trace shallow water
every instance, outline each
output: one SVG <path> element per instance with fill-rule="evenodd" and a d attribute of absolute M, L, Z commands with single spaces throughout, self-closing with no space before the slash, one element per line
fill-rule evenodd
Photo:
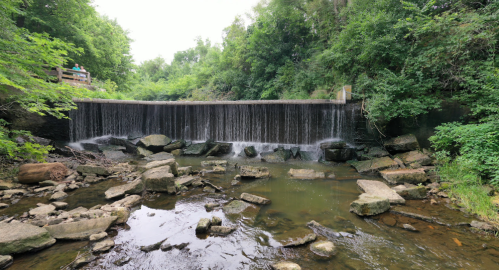
<path fill-rule="evenodd" d="M 223 193 L 205 194 L 197 187 L 180 196 L 156 194 L 146 197 L 142 205 L 134 211 L 126 226 L 116 227 L 115 248 L 87 267 L 87 269 L 269 269 L 270 264 L 283 259 L 298 263 L 306 269 L 499 269 L 499 242 L 495 237 L 471 233 L 469 227 L 439 225 L 388 213 L 371 218 L 361 218 L 349 212 L 349 205 L 360 194 L 356 186 L 356 179 L 379 179 L 359 175 L 349 165 L 329 166 L 315 162 L 309 163 L 292 161 L 286 164 L 271 164 L 242 159 L 231 159 L 226 175 L 206 175 L 202 177 L 225 189 Z M 311 219 L 339 232 L 348 232 L 351 236 L 331 239 L 339 249 L 337 255 L 329 260 L 318 260 L 306 245 L 295 248 L 282 248 L 281 242 L 313 232 L 305 226 Z M 83 252 L 88 249 L 87 242 L 64 242 L 32 255 L 16 256 L 12 269 L 57 269 L 71 262 L 79 251 Z M 273 201 L 270 205 L 261 207 L 259 212 L 237 218 L 227 217 L 219 207 L 210 213 L 205 210 L 204 205 L 209 202 L 225 203 L 232 197 L 239 197 L 242 191 L 267 197 Z M 443 200 L 437 205 L 430 205 L 429 201 L 408 201 L 405 210 L 436 217 L 441 224 L 453 224 L 471 220 L 460 212 L 449 208 Z M 81 188 L 66 199 L 71 209 L 80 206 L 89 207 L 105 203 L 103 192 L 109 187 L 119 183 L 107 181 L 94 185 L 91 193 L 88 188 Z M 195 227 L 200 218 L 210 218 L 218 215 L 223 221 L 223 225 L 237 227 L 236 231 L 226 237 L 195 234 Z M 269 167 L 273 178 L 261 180 L 242 180 L 239 186 L 231 186 L 230 182 L 238 172 L 234 167 L 234 163 Z M 318 171 L 333 172 L 337 179 L 311 180 L 294 180 L 286 176 L 290 168 L 311 168 Z M 140 246 L 153 244 L 165 239 L 171 245 L 190 243 L 182 250 L 175 249 L 165 252 L 159 250 L 146 253 L 139 250 Z M 181 157 L 177 159 L 181 166 L 192 165 L 194 170 L 201 170 L 200 162 L 206 159 Z M 124 257 L 131 257 L 130 263 L 120 267 L 112 263 Z M 400 227 L 405 223 L 411 223 L 420 232 L 409 232 Z M 326 239 L 323 235 L 318 239 Z"/>

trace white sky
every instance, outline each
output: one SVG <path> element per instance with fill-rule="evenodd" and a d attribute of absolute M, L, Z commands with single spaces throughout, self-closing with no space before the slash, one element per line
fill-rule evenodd
<path fill-rule="evenodd" d="M 131 45 L 131 51 L 136 64 L 161 56 L 170 63 L 175 52 L 182 51 L 195 46 L 195 38 L 201 36 L 204 41 L 208 37 L 213 44 L 222 42 L 222 31 L 232 23 L 236 15 L 242 15 L 244 20 L 248 23 L 246 13 L 251 12 L 253 6 L 257 4 L 260 0 L 137 0 L 94 0 L 93 4 L 98 12 L 112 19 L 116 19 L 122 27 L 130 32 L 129 36 L 134 40 Z"/>

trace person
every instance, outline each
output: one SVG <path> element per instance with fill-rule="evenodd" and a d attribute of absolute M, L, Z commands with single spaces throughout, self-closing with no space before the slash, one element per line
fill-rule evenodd
<path fill-rule="evenodd" d="M 79 74 L 80 77 L 86 78 L 87 77 L 86 74 Z M 82 65 L 80 71 L 85 72 L 87 71 L 85 69 Z M 87 79 L 82 79 L 79 81 L 84 81 Z"/>
<path fill-rule="evenodd" d="M 75 65 L 72 69 L 73 70 L 80 71 L 81 70 L 78 64 L 76 62 Z M 76 76 L 79 76 L 79 74 L 76 74 Z M 77 78 L 73 79 L 76 80 L 76 79 Z"/>

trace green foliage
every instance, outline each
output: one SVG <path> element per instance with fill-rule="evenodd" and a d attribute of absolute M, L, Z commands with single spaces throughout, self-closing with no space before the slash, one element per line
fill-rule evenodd
<path fill-rule="evenodd" d="M 25 138 L 30 138 L 32 141 L 31 133 L 24 131 L 9 131 L 6 127 L 9 123 L 2 119 L 0 119 L 0 155 L 4 155 L 11 159 L 32 159 L 38 161 L 44 161 L 45 156 L 49 153 L 50 150 L 54 150 L 52 146 L 43 146 L 36 143 L 30 142 L 26 142 L 19 145 L 14 139 L 22 135 Z"/>

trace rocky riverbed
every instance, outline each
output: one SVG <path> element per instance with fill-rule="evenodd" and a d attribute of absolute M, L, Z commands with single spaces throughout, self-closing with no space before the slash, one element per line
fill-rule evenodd
<path fill-rule="evenodd" d="M 67 176 L 60 182 L 44 181 L 38 184 L 25 185 L 11 181 L 2 181 L 0 208 L 0 268 L 11 265 L 9 269 L 55 269 L 60 267 L 98 269 L 163 269 L 167 264 L 169 269 L 288 269 L 292 266 L 307 269 L 331 269 L 340 267 L 356 269 L 389 268 L 411 269 L 496 268 L 499 264 L 499 243 L 491 233 L 494 229 L 464 212 L 442 193 L 440 183 L 432 183 L 431 169 L 416 163 L 427 158 L 412 159 L 403 155 L 415 150 L 405 149 L 396 156 L 364 148 L 356 151 L 362 165 L 327 161 L 322 163 L 304 161 L 298 149 L 277 148 L 274 155 L 249 152 L 248 156 L 234 155 L 223 149 L 227 144 L 195 143 L 204 155 L 210 151 L 222 157 L 196 157 L 184 142 L 179 143 L 156 137 L 145 140 L 140 147 L 129 146 L 135 139 L 125 141 L 123 148 L 103 151 L 120 151 L 120 155 L 79 153 L 74 157 L 51 156 L 50 162 L 61 162 L 68 167 Z M 329 143 L 322 146 L 323 150 L 340 149 L 347 149 L 345 144 Z M 378 166 L 383 158 L 396 162 L 385 168 Z M 175 155 L 174 150 L 188 151 L 187 155 Z M 358 174 L 363 168 L 376 174 Z M 127 153 L 127 146 L 136 150 L 135 154 Z M 365 197 L 376 200 L 363 204 Z"/>

